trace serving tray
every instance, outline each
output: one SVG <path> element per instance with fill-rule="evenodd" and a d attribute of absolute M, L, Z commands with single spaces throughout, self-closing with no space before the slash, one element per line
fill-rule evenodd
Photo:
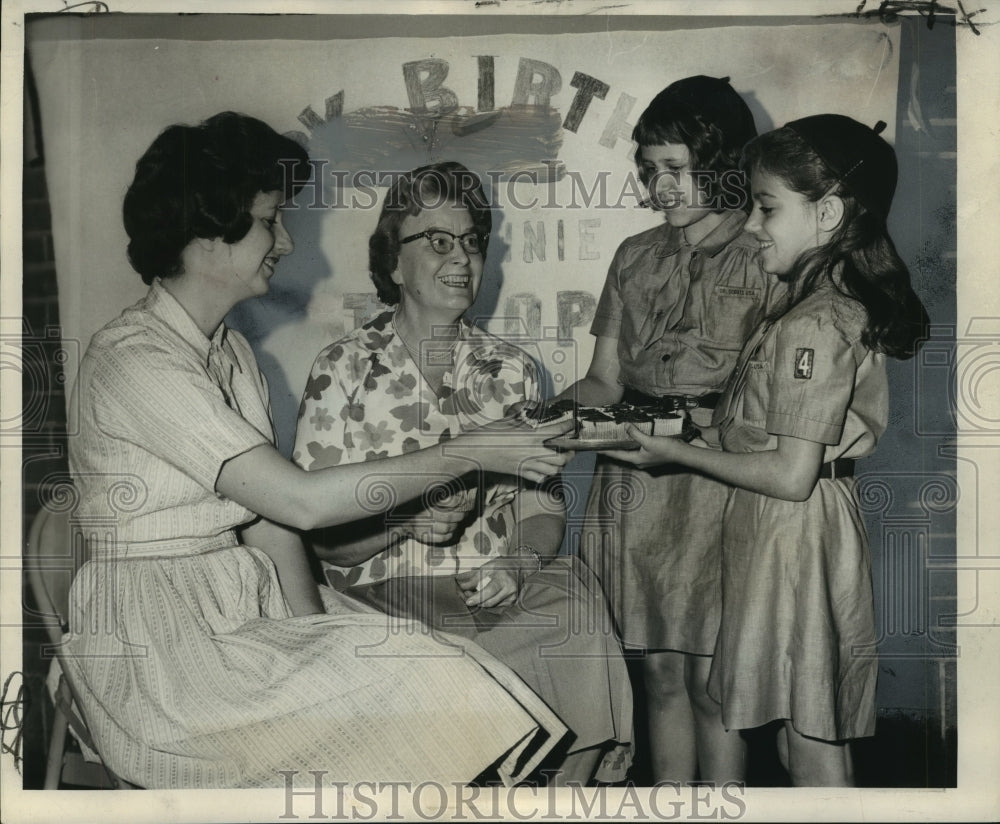
<path fill-rule="evenodd" d="M 567 450 L 580 451 L 597 451 L 617 449 L 626 450 L 636 450 L 641 447 L 637 442 L 630 439 L 588 439 L 584 440 L 566 435 L 560 435 L 543 441 L 545 445 Z"/>

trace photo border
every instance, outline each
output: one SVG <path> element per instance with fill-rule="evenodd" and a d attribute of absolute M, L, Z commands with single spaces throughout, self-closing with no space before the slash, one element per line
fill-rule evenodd
<path fill-rule="evenodd" d="M 1000 509 L 995 505 L 999 424 L 994 432 L 958 430 L 958 488 L 979 490 L 979 501 L 960 500 L 956 523 L 958 554 L 979 566 L 977 599 L 981 626 L 958 628 L 963 653 L 958 662 L 958 788 L 920 790 L 747 788 L 745 821 L 813 820 L 954 821 L 1000 818 L 1000 700 L 997 693 L 1000 655 L 1000 564 L 996 550 L 981 545 L 1000 532 Z M 958 105 L 958 235 L 959 263 L 956 328 L 960 334 L 980 320 L 1000 318 L 1000 290 L 995 279 L 1000 250 L 997 144 L 1000 103 L 999 34 L 1000 9 L 994 0 L 978 0 L 975 10 L 956 2 L 967 20 L 956 29 Z M 112 11 L 147 14 L 156 12 L 326 14 L 438 13 L 463 15 L 560 14 L 598 13 L 651 15 L 762 16 L 850 14 L 860 9 L 908 9 L 909 14 L 924 15 L 952 4 L 908 2 L 888 5 L 847 0 L 787 3 L 780 0 L 606 4 L 589 0 L 538 3 L 532 0 L 377 3 L 272 2 L 268 0 L 176 2 L 127 0 L 106 3 Z M 53 820 L 170 821 L 285 820 L 281 790 L 195 791 L 144 791 L 139 794 L 23 791 L 9 755 L 0 756 L 0 802 L 3 821 Z M 21 315 L 21 194 L 24 28 L 24 14 L 64 11 L 72 3 L 6 0 L 1 13 L 3 48 L 0 54 L 3 133 L 0 151 L 3 186 L 0 195 L 0 304 L 4 318 Z M 0 519 L 5 573 L 0 582 L 2 677 L 21 668 L 20 634 L 7 630 L 21 622 L 21 593 L 9 559 L 24 535 L 19 488 L 21 473 L 19 450 L 0 448 Z M 551 820 L 551 792 L 523 790 L 505 806 L 509 818 Z M 0 385 L 4 421 L 21 403 L 20 376 L 1 370 Z M 648 799 L 629 805 L 629 789 L 607 788 L 608 811 L 650 811 Z M 391 789 L 380 794 L 379 812 L 391 814 Z M 698 816 L 697 795 L 685 803 L 683 814 Z M 415 820 L 417 810 L 399 807 L 399 820 Z M 361 805 L 358 818 L 370 812 Z M 565 812 L 564 798 L 555 804 Z"/>

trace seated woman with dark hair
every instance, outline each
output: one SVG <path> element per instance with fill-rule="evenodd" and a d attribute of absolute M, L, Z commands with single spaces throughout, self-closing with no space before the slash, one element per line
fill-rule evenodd
<path fill-rule="evenodd" d="M 460 483 L 435 487 L 436 474 L 427 478 L 428 491 L 421 501 L 313 535 L 330 584 L 391 614 L 418 618 L 438 631 L 465 635 L 512 667 L 552 707 L 573 733 L 546 766 L 559 770 L 556 781 L 621 780 L 630 761 L 632 703 L 629 681 L 599 585 L 575 556 L 557 556 L 564 532 L 565 508 L 556 485 L 527 483 L 493 472 L 485 460 L 489 452 L 507 448 L 499 437 Z M 301 405 L 293 460 L 312 472 L 344 465 L 368 465 L 379 478 L 392 477 L 391 461 L 414 450 L 455 443 L 467 432 L 510 415 L 519 405 L 540 400 L 537 367 L 522 350 L 486 333 L 463 318 L 479 291 L 493 216 L 476 175 L 457 163 L 438 163 L 399 177 L 387 191 L 378 223 L 369 241 L 371 275 L 381 300 L 394 308 L 325 348 L 315 361 Z"/>
<path fill-rule="evenodd" d="M 151 788 L 284 786 L 284 770 L 324 770 L 336 781 L 469 781 L 490 768 L 511 782 L 528 772 L 566 730 L 546 706 L 503 665 L 470 643 L 435 640 L 418 624 L 387 635 L 384 616 L 314 582 L 298 530 L 341 523 L 363 516 L 355 495 L 372 474 L 364 465 L 306 473 L 275 451 L 267 388 L 246 340 L 222 322 L 235 303 L 267 292 L 278 262 L 294 248 L 282 220 L 282 204 L 294 191 L 284 165 L 305 165 L 303 148 L 253 118 L 224 112 L 199 125 L 168 127 L 140 159 L 123 207 L 131 262 L 151 288 L 144 298 L 95 335 L 80 367 L 69 461 L 79 491 L 78 518 L 108 537 L 74 580 L 65 660 L 80 688 L 80 703 L 108 767 L 132 783 Z M 473 457 L 495 471 L 541 478 L 556 472 L 566 460 L 540 445 L 547 433 L 528 433 L 508 424 L 499 427 L 509 447 L 501 451 L 486 448 L 497 433 L 462 435 L 454 452 L 435 445 L 386 462 L 393 474 L 377 481 L 400 501 L 421 494 L 427 474 L 459 476 Z"/>

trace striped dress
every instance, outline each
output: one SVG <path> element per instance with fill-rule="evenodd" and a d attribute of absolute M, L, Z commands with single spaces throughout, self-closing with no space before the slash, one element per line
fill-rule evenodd
<path fill-rule="evenodd" d="M 284 771 L 326 770 L 334 781 L 469 781 L 492 765 L 508 783 L 525 775 L 566 732 L 562 723 L 509 669 L 469 642 L 430 635 L 421 625 L 378 613 L 326 588 L 321 589 L 327 614 L 293 617 L 281 593 L 273 564 L 262 550 L 240 544 L 237 529 L 255 515 L 213 491 L 224 461 L 274 439 L 265 384 L 245 339 L 222 326 L 211 341 L 158 282 L 146 297 L 96 334 L 83 361 L 71 410 L 70 462 L 78 495 L 74 518 L 87 536 L 92 555 L 74 580 L 63 662 L 75 675 L 81 706 L 105 761 L 123 778 L 147 788 L 284 787 Z"/>

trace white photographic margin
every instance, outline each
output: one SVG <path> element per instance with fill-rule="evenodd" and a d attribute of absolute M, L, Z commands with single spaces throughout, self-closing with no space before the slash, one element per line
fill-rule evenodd
<path fill-rule="evenodd" d="M 981 435 L 959 431 L 959 488 L 978 488 L 979 501 L 961 501 L 957 518 L 959 555 L 979 563 L 979 626 L 960 628 L 958 640 L 963 650 L 958 662 L 958 788 L 925 790 L 747 789 L 743 797 L 746 821 L 967 821 L 1000 819 L 1000 695 L 996 687 L 1000 673 L 1000 510 L 994 497 L 1000 489 L 996 448 L 984 449 Z M 958 214 L 959 273 L 957 327 L 960 335 L 973 318 L 1000 318 L 1000 294 L 996 266 L 1000 259 L 998 146 L 1000 142 L 1000 4 L 994 0 L 942 3 L 974 15 L 975 28 L 961 25 L 956 32 L 958 104 Z M 429 14 L 469 15 L 534 14 L 762 15 L 851 13 L 859 7 L 859 0 L 759 0 L 693 0 L 607 4 L 588 0 L 541 2 L 531 0 L 423 2 L 306 2 L 302 0 L 186 0 L 108 0 L 113 12 Z M 176 822 L 279 821 L 285 808 L 284 791 L 153 791 L 113 793 L 21 791 L 21 779 L 8 755 L 0 758 L 0 819 L 11 824 L 33 821 Z M 21 316 L 21 217 L 24 14 L 63 11 L 74 3 L 55 0 L 6 0 L 0 13 L 2 125 L 0 215 L 0 305 L 4 319 Z M 0 517 L 4 574 L 0 583 L 0 657 L 3 675 L 20 669 L 21 594 L 19 576 L 12 574 L 23 535 L 20 489 L 21 467 L 18 449 L 0 448 Z M 530 820 L 557 820 L 547 794 L 524 790 L 506 800 L 514 804 L 503 817 Z M 0 369 L 0 418 L 7 421 L 21 405 L 20 375 Z M 398 808 L 357 806 L 355 818 L 417 820 L 418 814 L 403 799 Z M 630 805 L 623 789 L 606 789 L 608 814 L 621 809 L 624 818 L 651 814 L 638 789 L 639 805 Z M 308 804 L 297 808 L 298 820 L 310 820 Z M 682 820 L 693 812 L 689 802 L 676 818 Z M 465 820 L 477 818 L 466 807 Z M 95 4 L 79 4 L 82 13 Z M 660 801 L 661 812 L 673 809 Z"/>

